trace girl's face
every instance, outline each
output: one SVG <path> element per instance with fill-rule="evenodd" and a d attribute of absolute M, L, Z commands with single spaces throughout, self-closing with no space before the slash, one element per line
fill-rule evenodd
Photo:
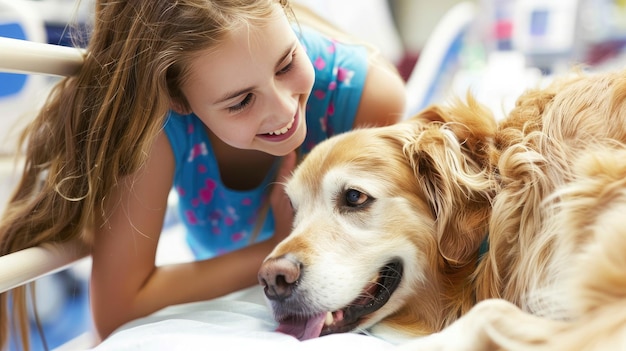
<path fill-rule="evenodd" d="M 192 61 L 190 78 L 181 88 L 192 110 L 218 138 L 232 147 L 258 150 L 277 156 L 285 155 L 300 146 L 306 135 L 305 108 L 314 80 L 314 71 L 311 63 L 299 42 L 282 8 L 276 4 L 273 15 L 262 26 L 242 26 L 231 34 L 225 42 L 207 52 Z"/>

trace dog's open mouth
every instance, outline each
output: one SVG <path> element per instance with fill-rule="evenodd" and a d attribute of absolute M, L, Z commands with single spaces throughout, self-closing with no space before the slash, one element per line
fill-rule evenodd
<path fill-rule="evenodd" d="M 402 278 L 403 268 L 400 260 L 395 260 L 382 267 L 375 278 L 367 284 L 363 290 L 355 300 L 342 309 L 330 312 L 323 312 L 310 316 L 289 316 L 280 321 L 277 331 L 294 336 L 301 340 L 309 339 L 328 334 L 337 333 L 348 332 L 356 328 L 363 317 L 376 311 L 386 304 L 392 294 L 398 286 Z"/>

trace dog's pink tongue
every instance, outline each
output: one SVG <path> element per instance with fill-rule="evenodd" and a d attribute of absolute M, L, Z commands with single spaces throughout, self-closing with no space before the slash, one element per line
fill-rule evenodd
<path fill-rule="evenodd" d="M 277 328 L 276 331 L 291 335 L 302 341 L 320 336 L 321 331 L 325 321 L 326 313 L 320 313 L 320 314 L 312 316 L 308 319 L 304 319 L 294 318 L 281 322 Z"/>

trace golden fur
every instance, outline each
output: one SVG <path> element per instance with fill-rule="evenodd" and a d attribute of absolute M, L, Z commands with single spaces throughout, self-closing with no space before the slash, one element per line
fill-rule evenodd
<path fill-rule="evenodd" d="M 286 188 L 296 211 L 293 233 L 274 250 L 260 271 L 260 279 L 277 269 L 271 263 L 285 256 L 297 263 L 297 270 L 288 270 L 287 283 L 294 282 L 289 297 L 297 295 L 310 306 L 299 310 L 301 315 L 338 310 L 371 289 L 367 283 L 390 258 L 401 258 L 404 271 L 401 283 L 384 306 L 359 320 L 357 329 L 372 328 L 379 331 L 400 331 L 413 335 L 433 335 L 403 344 L 405 350 L 526 350 L 614 350 L 626 347 L 626 71 L 600 74 L 578 74 L 553 82 L 549 87 L 525 92 L 507 118 L 497 124 L 489 111 L 469 97 L 466 103 L 430 107 L 412 119 L 393 126 L 351 131 L 318 145 L 298 168 Z M 286 306 L 271 300 L 277 319 L 284 318 Z M 480 257 L 478 248 L 488 239 L 489 250 Z M 358 196 L 359 201 L 346 203 L 347 196 Z"/>

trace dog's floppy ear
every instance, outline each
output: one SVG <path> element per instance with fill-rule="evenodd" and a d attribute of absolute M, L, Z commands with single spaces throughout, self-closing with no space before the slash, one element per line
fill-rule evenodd
<path fill-rule="evenodd" d="M 409 158 L 419 183 L 428 199 L 436 219 L 436 233 L 440 253 L 451 266 L 463 266 L 473 261 L 480 244 L 487 234 L 490 212 L 490 203 L 494 190 L 494 182 L 489 161 L 492 137 L 495 133 L 496 125 L 491 113 L 468 96 L 468 104 L 458 102 L 450 107 L 433 106 L 413 118 L 419 125 L 413 139 L 404 146 L 405 155 Z"/>

